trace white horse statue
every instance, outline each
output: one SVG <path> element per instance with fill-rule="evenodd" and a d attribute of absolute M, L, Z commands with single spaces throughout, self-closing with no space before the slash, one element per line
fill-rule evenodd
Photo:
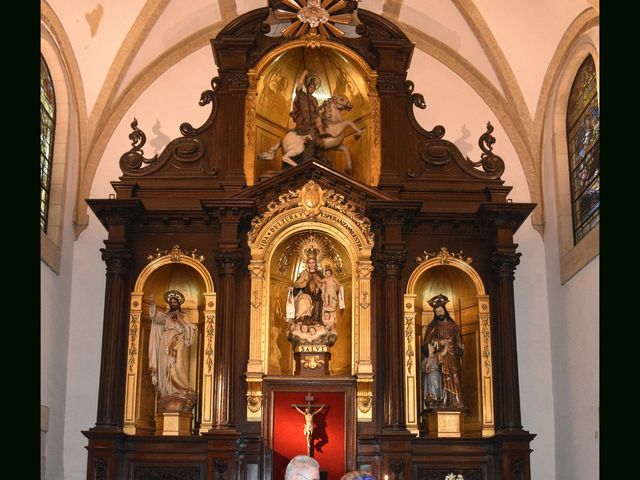
<path fill-rule="evenodd" d="M 347 126 L 351 126 L 356 132 L 355 137 L 357 141 L 362 134 L 362 130 L 352 121 L 342 119 L 341 110 L 351 111 L 352 106 L 347 98 L 335 95 L 323 102 L 319 109 L 322 121 L 323 131 L 318 141 L 319 147 L 326 151 L 333 150 L 342 151 L 345 157 L 346 173 L 351 173 L 352 165 L 347 146 L 342 144 Z M 282 161 L 293 166 L 299 165 L 291 158 L 303 153 L 306 143 L 312 139 L 312 135 L 299 135 L 292 129 L 284 136 L 280 142 L 267 151 L 258 155 L 259 160 L 272 160 L 278 148 L 282 147 Z"/>

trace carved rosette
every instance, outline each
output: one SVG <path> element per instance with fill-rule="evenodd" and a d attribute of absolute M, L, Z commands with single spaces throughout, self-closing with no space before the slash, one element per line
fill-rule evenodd
<path fill-rule="evenodd" d="M 372 393 L 373 380 L 372 376 L 368 378 L 359 378 L 357 384 L 357 394 L 358 416 L 358 421 L 372 421 L 373 391 Z"/>
<path fill-rule="evenodd" d="M 247 375 L 247 421 L 261 421 L 262 405 L 263 400 L 262 385 L 262 374 L 252 374 L 248 372 Z"/>

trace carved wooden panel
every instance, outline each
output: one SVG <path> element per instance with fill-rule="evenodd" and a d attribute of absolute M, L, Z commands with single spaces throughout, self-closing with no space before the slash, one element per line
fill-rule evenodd
<path fill-rule="evenodd" d="M 203 472 L 204 468 L 196 465 L 188 466 L 146 466 L 136 465 L 133 469 L 133 475 L 132 480 L 203 480 L 204 478 Z"/>

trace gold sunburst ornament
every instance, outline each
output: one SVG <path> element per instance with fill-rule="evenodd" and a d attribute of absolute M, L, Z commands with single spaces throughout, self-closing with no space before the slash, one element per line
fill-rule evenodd
<path fill-rule="evenodd" d="M 283 36 L 287 38 L 292 37 L 301 37 L 307 34 L 311 36 L 319 36 L 327 40 L 332 36 L 340 38 L 345 33 L 335 26 L 334 23 L 343 24 L 350 24 L 353 20 L 353 13 L 336 13 L 348 6 L 344 0 L 283 0 L 282 4 L 290 7 L 293 11 L 279 9 L 275 11 L 275 15 L 278 20 L 293 20 L 293 23 L 282 31 Z"/>

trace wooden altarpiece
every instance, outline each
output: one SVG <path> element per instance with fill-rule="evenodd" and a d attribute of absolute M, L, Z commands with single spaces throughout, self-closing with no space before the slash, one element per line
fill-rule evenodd
<path fill-rule="evenodd" d="M 521 424 L 515 327 L 514 273 L 520 257 L 512 236 L 535 206 L 506 200 L 510 189 L 501 179 L 505 164 L 493 151 L 492 125 L 479 140 L 483 157 L 472 162 L 447 140 L 442 125 L 427 131 L 418 124 L 412 110 L 426 105 L 406 76 L 414 46 L 397 26 L 380 16 L 357 7 L 357 2 L 342 2 L 337 12 L 353 20 L 349 35 L 283 35 L 276 28 L 287 4 L 273 0 L 268 7 L 242 14 L 210 41 L 219 73 L 199 102 L 212 113 L 202 126 L 180 125 L 182 136 L 172 141 L 158 157 L 143 158 L 142 148 L 147 139 L 134 120 L 131 149 L 120 157 L 121 177 L 112 183 L 116 198 L 86 200 L 109 233 L 101 252 L 107 266 L 98 408 L 95 425 L 82 433 L 89 439 L 87 479 L 254 479 L 274 477 L 276 434 L 287 426 L 274 424 L 278 399 L 311 393 L 334 403 L 333 410 L 343 414 L 341 469 L 369 469 L 377 478 L 426 480 L 441 479 L 450 472 L 463 473 L 465 480 L 530 479 L 530 434 Z M 290 267 L 285 253 L 305 235 L 314 235 L 343 263 L 348 305 L 329 374 L 316 377 L 296 375 L 283 354 L 273 313 L 279 298 L 278 272 Z M 290 102 L 294 79 L 285 80 L 277 71 L 297 72 L 307 65 L 343 65 L 353 103 L 362 103 L 357 123 L 363 138 L 346 137 L 354 167 L 348 175 L 341 155 L 313 157 L 285 170 L 277 158 L 268 165 L 257 159 L 263 147 L 286 131 L 286 123 L 272 121 L 267 113 L 289 110 L 280 97 L 262 106 L 271 86 L 288 88 Z M 448 293 L 456 298 L 452 311 L 459 320 L 465 341 L 465 418 L 460 437 L 436 436 L 421 419 L 420 334 L 429 317 L 425 302 L 432 293 Z M 188 298 L 183 305 L 198 334 L 188 356 L 189 383 L 198 396 L 192 416 L 158 418 L 148 369 L 149 293 L 159 299 L 165 290 L 176 287 Z M 323 80 L 336 90 L 340 85 L 332 76 Z"/>

